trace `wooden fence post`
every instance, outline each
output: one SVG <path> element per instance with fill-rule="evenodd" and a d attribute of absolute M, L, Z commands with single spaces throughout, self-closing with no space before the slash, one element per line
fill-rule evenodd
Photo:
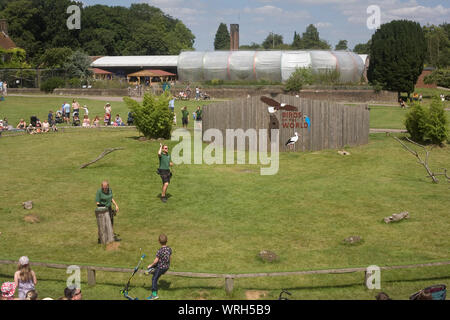
<path fill-rule="evenodd" d="M 226 277 L 225 280 L 225 289 L 227 294 L 230 295 L 232 294 L 234 283 L 234 279 L 231 277 Z"/>
<path fill-rule="evenodd" d="M 97 220 L 98 230 L 98 237 L 100 241 L 101 244 L 106 244 L 110 243 L 114 241 L 113 230 L 110 217 L 108 208 L 104 207 L 97 207 L 95 211 L 96 216 Z"/>
<path fill-rule="evenodd" d="M 97 285 L 96 284 L 96 273 L 95 269 L 91 268 L 88 268 L 87 271 L 88 281 L 88 285 L 93 286 Z"/>

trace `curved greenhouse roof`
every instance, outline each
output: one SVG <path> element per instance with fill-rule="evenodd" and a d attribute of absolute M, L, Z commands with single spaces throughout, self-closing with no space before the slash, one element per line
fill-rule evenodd
<path fill-rule="evenodd" d="M 204 81 L 216 79 L 221 80 L 267 80 L 277 82 L 282 82 L 287 80 L 296 68 L 306 68 L 310 67 L 314 73 L 318 73 L 337 70 L 340 76 L 340 81 L 344 83 L 349 82 L 358 82 L 363 75 L 365 63 L 365 58 L 349 51 L 327 51 L 313 50 L 311 51 L 220 51 L 206 52 L 192 51 L 182 52 L 178 57 L 177 70 L 178 68 L 178 76 L 181 81 Z"/>
<path fill-rule="evenodd" d="M 139 68 L 156 67 L 177 67 L 178 56 L 174 55 L 169 56 L 106 56 L 99 58 L 90 65 L 97 68 L 114 67 L 135 67 Z"/>

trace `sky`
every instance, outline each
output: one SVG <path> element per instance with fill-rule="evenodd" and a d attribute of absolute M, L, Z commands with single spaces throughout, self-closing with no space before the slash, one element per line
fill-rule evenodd
<path fill-rule="evenodd" d="M 353 49 L 356 44 L 365 43 L 369 40 L 376 29 L 376 15 L 378 11 L 381 24 L 394 20 L 403 19 L 418 21 L 421 25 L 432 24 L 438 25 L 450 21 L 450 0 L 245 0 L 82 0 L 85 6 L 97 4 L 102 4 L 112 6 L 129 6 L 133 3 L 145 3 L 160 8 L 164 13 L 180 20 L 190 29 L 195 36 L 194 48 L 199 51 L 209 51 L 214 50 L 214 39 L 219 23 L 231 24 L 239 24 L 240 45 L 255 43 L 260 44 L 272 32 L 283 36 L 284 43 L 292 43 L 294 32 L 302 34 L 310 23 L 316 26 L 322 39 L 326 40 L 333 47 L 341 40 L 347 40 L 349 49 Z M 376 5 L 375 9 L 369 8 Z"/>

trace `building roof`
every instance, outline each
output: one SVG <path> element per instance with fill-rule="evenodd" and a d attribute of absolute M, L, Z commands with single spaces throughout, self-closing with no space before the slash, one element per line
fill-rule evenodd
<path fill-rule="evenodd" d="M 177 67 L 178 59 L 177 55 L 170 55 L 166 56 L 107 56 L 99 58 L 93 62 L 90 66 L 99 68 L 112 67 L 136 67 L 140 68 L 153 67 Z"/>
<path fill-rule="evenodd" d="M 102 69 L 97 68 L 93 68 L 92 70 L 94 74 L 111 74 L 113 73 Z"/>
<path fill-rule="evenodd" d="M 17 48 L 16 44 L 14 42 L 8 35 L 3 32 L 0 32 L 0 47 L 2 47 L 4 49 L 8 49 Z"/>
<path fill-rule="evenodd" d="M 144 76 L 153 77 L 172 76 L 175 76 L 175 74 L 161 70 L 154 70 L 146 69 L 148 70 L 143 70 L 133 73 L 128 74 L 127 76 L 130 77 L 146 77 Z"/>

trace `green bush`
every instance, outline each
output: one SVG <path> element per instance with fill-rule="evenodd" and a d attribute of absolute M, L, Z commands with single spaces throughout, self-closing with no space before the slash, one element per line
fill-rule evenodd
<path fill-rule="evenodd" d="M 63 78 L 55 77 L 54 77 L 46 80 L 41 83 L 40 90 L 48 93 L 52 93 L 54 89 L 63 87 L 65 86 L 65 82 Z"/>
<path fill-rule="evenodd" d="M 437 97 L 434 97 L 431 105 L 429 109 L 426 109 L 419 104 L 415 103 L 406 116 L 405 125 L 408 132 L 413 140 L 420 143 L 427 143 L 440 144 L 448 138 L 447 120 L 443 105 Z"/>
<path fill-rule="evenodd" d="M 426 124 L 426 129 L 425 140 L 430 142 L 434 144 L 440 144 L 445 141 L 448 137 L 448 131 L 447 126 L 448 120 L 447 120 L 443 104 L 442 104 L 441 100 L 434 96 L 428 112 L 428 120 Z"/>
<path fill-rule="evenodd" d="M 439 86 L 443 87 L 450 88 L 450 69 L 440 69 L 433 71 L 431 74 L 427 75 L 424 79 L 424 83 L 427 84 L 436 84 Z"/>
<path fill-rule="evenodd" d="M 68 82 L 68 86 L 71 88 L 81 88 L 82 85 L 81 80 L 80 78 L 70 78 Z"/>
<path fill-rule="evenodd" d="M 284 90 L 287 92 L 297 92 L 301 90 L 304 85 L 309 85 L 313 83 L 314 83 L 314 76 L 313 76 L 311 68 L 297 68 L 291 75 L 287 81 L 286 82 Z"/>
<path fill-rule="evenodd" d="M 166 92 L 159 96 L 148 93 L 144 94 L 143 103 L 141 104 L 128 97 L 123 98 L 125 102 L 133 113 L 134 119 L 134 123 L 139 131 L 146 137 L 155 139 L 159 138 L 170 139 L 173 121 L 173 114 L 168 107 L 171 98 L 169 93 Z"/>

